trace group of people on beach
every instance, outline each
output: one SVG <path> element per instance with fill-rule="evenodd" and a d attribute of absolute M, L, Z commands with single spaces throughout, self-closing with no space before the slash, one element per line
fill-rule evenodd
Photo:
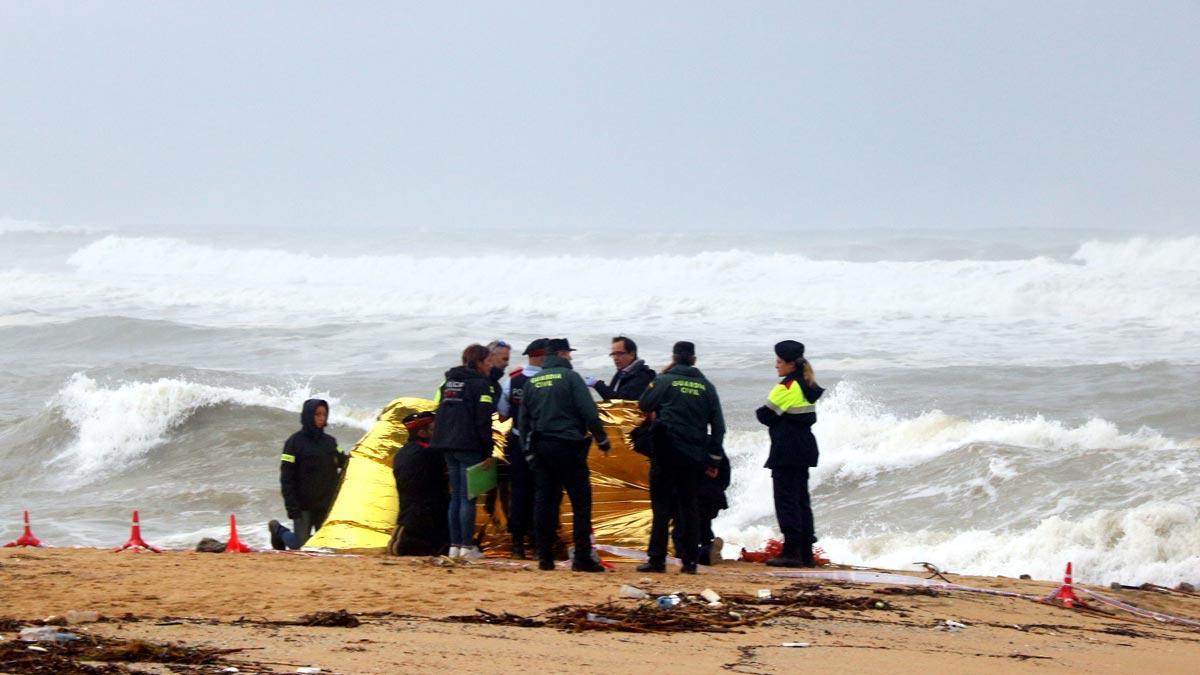
<path fill-rule="evenodd" d="M 493 468 L 493 417 L 513 421 L 505 442 L 501 497 L 506 508 L 513 558 L 526 559 L 534 552 L 540 570 L 553 570 L 559 539 L 559 510 L 564 490 L 572 506 L 572 571 L 604 572 L 591 547 L 592 495 L 587 456 L 593 443 L 604 454 L 611 448 L 592 391 L 605 400 L 635 400 L 646 419 L 631 435 L 635 451 L 648 456 L 652 523 L 643 572 L 666 571 L 668 528 L 684 574 L 720 558 L 720 540 L 713 535 L 711 521 L 727 504 L 724 493 L 730 482 L 730 464 L 724 449 L 725 421 L 716 387 L 698 368 L 694 342 L 675 342 L 670 362 L 658 372 L 645 365 L 632 338 L 613 337 L 610 355 L 617 370 L 608 382 L 578 374 L 572 367 L 572 348 L 567 338 L 538 338 L 521 352 L 529 361 L 506 375 L 513 347 L 502 340 L 467 346 L 458 365 L 448 370 L 435 396 L 436 410 L 412 413 L 403 420 L 409 439 L 394 455 L 393 469 L 400 500 L 400 516 L 388 550 L 395 555 L 443 555 L 472 561 L 484 556 L 475 538 L 476 497 L 468 493 L 468 468 Z M 812 545 L 816 542 L 808 488 L 809 469 L 818 465 L 818 446 L 810 428 L 816 421 L 815 404 L 822 394 L 800 342 L 786 340 L 775 345 L 777 382 L 755 415 L 769 430 L 770 450 L 765 467 L 772 471 L 775 512 L 784 541 L 782 553 L 766 564 L 784 567 L 815 567 Z M 285 506 L 294 528 L 270 521 L 272 544 L 277 549 L 299 548 L 320 526 L 331 508 L 347 458 L 326 430 L 329 403 L 314 398 L 305 402 L 301 415 L 302 429 L 286 440 L 281 459 L 281 484 Z"/>

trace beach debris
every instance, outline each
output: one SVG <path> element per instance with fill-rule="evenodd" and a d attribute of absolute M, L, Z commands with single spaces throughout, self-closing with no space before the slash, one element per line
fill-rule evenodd
<path fill-rule="evenodd" d="M 709 603 L 717 603 L 721 601 L 721 596 L 713 590 L 709 588 L 707 588 L 700 592 L 701 597 Z"/>
<path fill-rule="evenodd" d="M 811 644 L 806 642 L 784 642 L 779 646 L 787 648 L 806 648 L 811 646 Z"/>
<path fill-rule="evenodd" d="M 63 617 L 67 624 L 73 624 L 94 623 L 100 621 L 101 616 L 98 612 L 90 610 L 69 610 Z"/>
<path fill-rule="evenodd" d="M 120 552 L 127 550 L 132 551 L 136 553 L 147 550 L 156 553 L 161 553 L 161 549 L 153 546 L 145 542 L 141 535 L 139 515 L 139 511 L 134 510 L 132 516 L 131 534 L 128 541 L 113 551 Z"/>
<path fill-rule="evenodd" d="M 586 620 L 590 622 L 611 625 L 619 623 L 617 620 L 589 612 L 586 616 Z"/>
<path fill-rule="evenodd" d="M 1021 574 L 1019 577 L 1020 580 L 1032 580 L 1032 576 L 1028 574 Z"/>
<path fill-rule="evenodd" d="M 318 667 L 298 667 L 295 672 L 299 674 L 306 675 L 316 675 L 322 672 L 322 669 Z"/>
<path fill-rule="evenodd" d="M 906 587 L 886 587 L 879 589 L 875 589 L 873 593 L 884 595 L 926 596 L 931 597 L 937 597 L 941 594 L 934 589 L 922 586 L 910 586 Z"/>
<path fill-rule="evenodd" d="M 771 589 L 767 589 L 758 589 L 756 593 L 758 599 L 769 599 L 772 597 L 772 593 Z"/>
<path fill-rule="evenodd" d="M 659 596 L 655 601 L 657 605 L 660 609 L 668 609 L 673 608 L 680 604 L 682 599 L 677 595 L 666 595 L 662 596 Z"/>
<path fill-rule="evenodd" d="M 619 597 L 629 599 L 643 600 L 650 597 L 647 592 L 637 587 L 626 584 L 620 587 L 619 592 Z"/>
<path fill-rule="evenodd" d="M 288 622 L 294 625 L 317 627 L 358 627 L 362 622 L 355 616 L 344 609 L 334 611 L 320 611 L 302 616 L 294 622 Z"/>
<path fill-rule="evenodd" d="M 957 632 L 967 628 L 967 624 L 951 619 L 945 619 L 938 627 L 939 629 L 948 631 L 949 632 Z"/>
<path fill-rule="evenodd" d="M 936 565 L 930 562 L 919 561 L 917 562 L 911 563 L 922 567 L 931 574 L 927 579 L 937 578 L 948 583 L 952 583 Z"/>
<path fill-rule="evenodd" d="M 1177 585 L 1176 590 L 1186 593 L 1195 593 L 1196 589 L 1195 585 L 1187 582 L 1181 582 Z"/>
<path fill-rule="evenodd" d="M 50 641 L 39 641 L 35 646 L 19 640 L 0 642 L 0 672 L 66 675 L 93 675 L 124 674 L 136 672 L 122 664 L 135 663 L 147 663 L 189 666 L 230 665 L 223 655 L 244 651 L 240 649 L 216 649 L 188 647 L 174 644 L 161 644 L 142 641 L 105 638 L 81 634 L 68 642 Z"/>
<path fill-rule="evenodd" d="M 16 547 L 44 547 L 45 545 L 36 537 L 31 532 L 30 520 L 28 511 L 23 511 L 24 533 L 17 539 L 3 545 L 7 548 Z"/>
<path fill-rule="evenodd" d="M 475 615 L 462 615 L 445 617 L 443 621 L 458 623 L 497 625 L 524 627 L 541 627 L 546 625 L 546 621 L 530 617 L 526 617 L 506 612 L 497 614 L 477 608 Z"/>
<path fill-rule="evenodd" d="M 43 626 L 39 627 L 31 627 L 25 628 L 20 631 L 18 639 L 24 642 L 68 642 L 78 640 L 78 636 L 68 632 L 62 631 L 57 626 Z"/>
<path fill-rule="evenodd" d="M 196 552 L 220 553 L 224 552 L 226 544 L 216 539 L 209 537 L 205 537 L 198 543 L 195 549 Z"/>

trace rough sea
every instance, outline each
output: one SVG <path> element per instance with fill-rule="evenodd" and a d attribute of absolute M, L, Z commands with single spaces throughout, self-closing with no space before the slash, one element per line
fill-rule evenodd
<path fill-rule="evenodd" d="M 31 511 L 37 536 L 58 546 L 114 546 L 126 540 L 130 511 L 140 509 L 146 539 L 163 546 L 191 546 L 202 536 L 224 536 L 228 514 L 235 512 L 249 541 L 265 546 L 267 519 L 284 516 L 278 488 L 278 457 L 304 399 L 317 395 L 332 402 L 332 432 L 346 448 L 368 429 L 380 407 L 396 396 L 429 396 L 464 345 L 499 338 L 520 345 L 537 336 L 569 336 L 581 373 L 610 377 L 609 338 L 620 333 L 635 338 L 650 366 L 661 366 L 676 339 L 696 341 L 700 366 L 722 393 L 734 471 L 729 508 L 713 525 L 730 555 L 776 536 L 766 458 L 767 436 L 752 414 L 775 381 L 771 345 L 782 338 L 801 339 L 826 394 L 819 406 L 820 465 L 813 474 L 813 502 L 820 544 L 836 562 L 906 569 L 915 561 L 930 561 L 952 572 L 1054 578 L 1073 560 L 1077 579 L 1098 583 L 1200 583 L 1200 237 L 1088 231 L 647 233 L 628 231 L 589 234 L 404 231 L 353 234 L 246 231 L 147 231 L 73 228 L 9 220 L 0 225 L 0 542 L 18 536 L 22 510 Z"/>

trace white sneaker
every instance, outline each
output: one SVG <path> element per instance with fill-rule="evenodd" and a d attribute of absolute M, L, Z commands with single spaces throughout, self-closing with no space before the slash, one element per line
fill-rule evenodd
<path fill-rule="evenodd" d="M 462 547 L 460 551 L 460 558 L 467 561 L 476 561 L 484 558 L 485 556 L 477 546 L 471 546 L 469 547 Z"/>
<path fill-rule="evenodd" d="M 450 546 L 448 554 L 448 558 L 456 559 L 460 557 L 460 553 L 461 551 L 460 547 L 456 546 Z"/>

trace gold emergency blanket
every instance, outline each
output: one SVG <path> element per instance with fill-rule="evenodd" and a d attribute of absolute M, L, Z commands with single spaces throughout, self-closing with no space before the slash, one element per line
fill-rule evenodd
<path fill-rule="evenodd" d="M 381 411 L 374 426 L 353 448 L 335 502 L 323 526 L 307 543 L 306 547 L 348 552 L 383 552 L 398 520 L 399 501 L 392 469 L 394 454 L 407 440 L 408 433 L 401 421 L 410 413 L 437 409 L 432 400 L 405 397 L 394 400 Z M 648 463 L 645 457 L 633 451 L 628 435 L 643 419 L 634 401 L 618 401 L 597 404 L 612 447 L 607 457 L 594 448 L 589 455 L 593 493 L 593 524 L 597 544 L 643 549 L 647 541 L 651 519 L 648 485 Z M 501 489 L 492 491 L 478 499 L 477 534 L 488 553 L 505 553 L 511 544 L 507 531 L 506 486 L 502 481 Z M 505 437 L 512 423 L 493 422 L 494 456 L 503 461 Z M 571 519 L 568 501 L 564 496 L 561 531 L 569 538 Z"/>

